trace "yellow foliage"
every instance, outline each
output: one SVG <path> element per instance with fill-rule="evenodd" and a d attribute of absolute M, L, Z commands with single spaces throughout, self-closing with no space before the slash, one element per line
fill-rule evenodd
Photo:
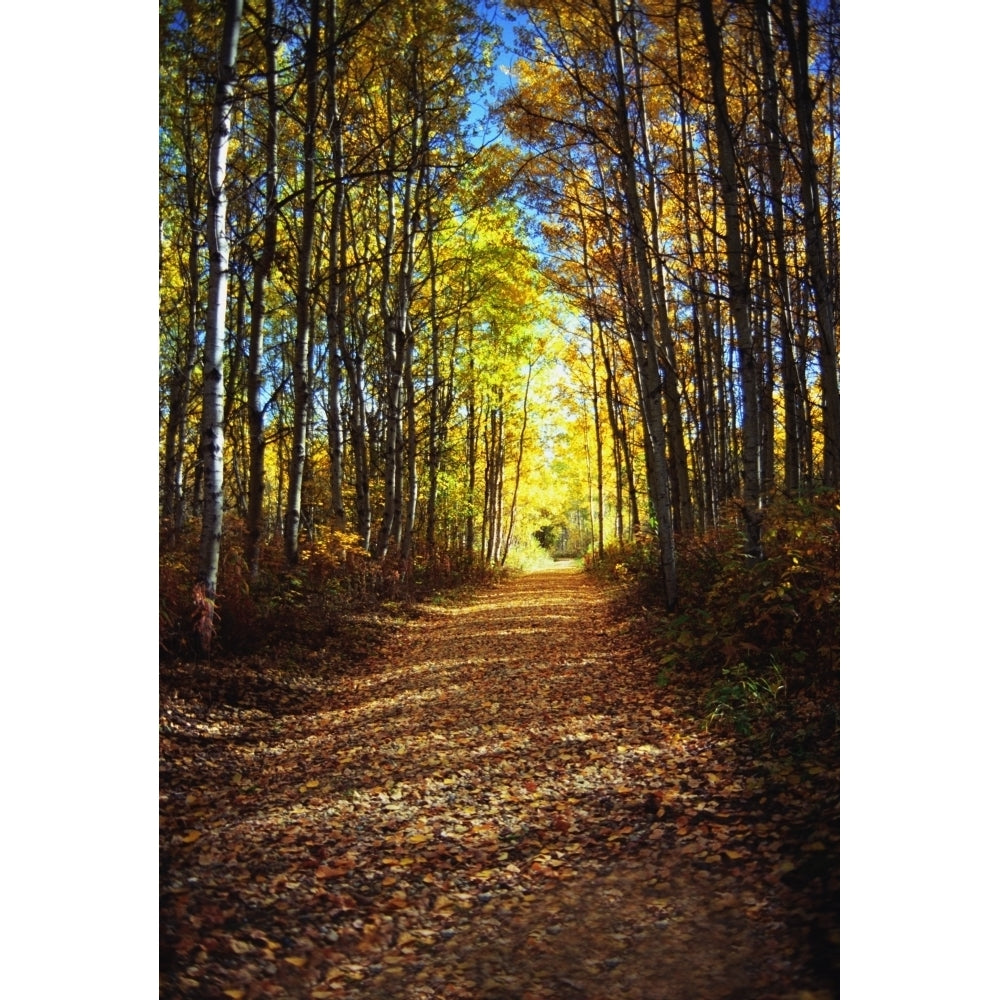
<path fill-rule="evenodd" d="M 345 562 L 351 554 L 367 559 L 369 555 L 363 547 L 361 537 L 356 533 L 344 530 L 335 529 L 325 525 L 319 525 L 313 529 L 313 539 L 303 545 L 300 558 L 305 562 L 327 559 L 337 563 Z"/>

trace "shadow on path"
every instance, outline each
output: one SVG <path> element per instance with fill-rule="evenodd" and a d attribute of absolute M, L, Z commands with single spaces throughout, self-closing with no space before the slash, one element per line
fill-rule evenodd
<path fill-rule="evenodd" d="M 249 725 L 252 739 L 165 748 L 162 905 L 163 997 L 399 998 L 641 1000 L 727 1000 L 833 996 L 810 965 L 808 942 L 795 921 L 780 852 L 768 833 L 766 812 L 747 814 L 745 785 L 723 744 L 678 721 L 653 681 L 655 671 L 590 579 L 570 565 L 518 577 L 457 607 L 427 608 L 389 641 L 380 656 L 326 690 L 312 713 Z"/>

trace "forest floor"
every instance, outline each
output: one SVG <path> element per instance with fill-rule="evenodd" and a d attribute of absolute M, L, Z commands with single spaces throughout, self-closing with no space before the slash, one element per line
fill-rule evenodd
<path fill-rule="evenodd" d="M 494 589 L 397 614 L 386 638 L 386 620 L 371 619 L 293 668 L 264 656 L 208 665 L 174 664 L 161 672 L 161 998 L 431 1000 L 830 1000 L 837 995 L 837 778 L 834 756 L 755 753 L 702 727 L 678 688 L 661 689 L 636 625 L 616 614 L 606 592 L 576 568 L 564 567 L 507 579 Z M 362 649 L 358 659 L 336 654 L 338 649 Z"/>

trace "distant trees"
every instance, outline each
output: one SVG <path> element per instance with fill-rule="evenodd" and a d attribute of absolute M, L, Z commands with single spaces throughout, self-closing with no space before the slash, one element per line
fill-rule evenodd
<path fill-rule="evenodd" d="M 533 346 L 556 303 L 545 292 L 522 220 L 496 197 L 506 180 L 498 154 L 476 149 L 468 134 L 470 101 L 481 86 L 492 38 L 469 3 L 336 0 L 246 0 L 239 64 L 216 58 L 222 25 L 210 10 L 168 0 L 161 4 L 161 187 L 162 513 L 167 544 L 174 543 L 191 514 L 201 514 L 206 537 L 218 542 L 223 516 L 245 531 L 244 553 L 252 576 L 259 567 L 262 539 L 281 533 L 287 565 L 298 562 L 301 545 L 334 532 L 352 532 L 374 559 L 408 559 L 435 553 L 500 562 L 513 537 L 521 467 L 535 440 L 527 431 Z M 210 123 L 214 90 L 225 103 L 225 136 L 230 145 L 229 172 L 222 187 L 225 146 L 213 146 L 211 202 L 205 210 L 209 178 L 201 166 L 217 128 Z M 188 428 L 194 420 L 206 423 L 206 450 L 192 449 Z M 464 531 L 470 516 L 478 526 L 474 537 Z"/>
<path fill-rule="evenodd" d="M 522 18 L 517 83 L 505 94 L 504 121 L 525 157 L 520 189 L 543 216 L 553 279 L 587 318 L 587 335 L 604 359 L 603 415 L 612 445 L 617 530 L 622 536 L 640 517 L 624 518 L 624 484 L 636 464 L 646 465 L 648 508 L 657 528 L 666 599 L 672 605 L 670 535 L 716 524 L 727 503 L 739 503 L 750 555 L 760 555 L 761 512 L 774 489 L 795 493 L 839 485 L 838 293 L 833 275 L 838 257 L 838 76 L 836 4 L 791 0 L 742 0 L 736 3 L 615 0 L 511 0 Z M 622 417 L 643 422 L 643 454 L 635 456 L 622 432 Z M 623 375 L 634 382 L 634 402 L 623 394 Z"/>
<path fill-rule="evenodd" d="M 837 6 L 796 0 L 681 3 L 677 0 L 516 0 L 523 58 L 501 105 L 505 141 L 482 146 L 474 104 L 487 81 L 498 37 L 469 0 L 245 0 L 222 9 L 161 0 L 161 515 L 169 547 L 200 517 L 205 593 L 213 594 L 219 537 L 238 535 L 251 578 L 258 573 L 264 541 L 279 539 L 287 566 L 299 562 L 302 548 L 351 539 L 374 560 L 399 562 L 503 562 L 516 540 L 557 522 L 597 550 L 655 528 L 665 603 L 675 605 L 674 535 L 715 526 L 734 503 L 742 507 L 749 551 L 760 552 L 754 529 L 773 490 L 799 493 L 839 483 Z"/>

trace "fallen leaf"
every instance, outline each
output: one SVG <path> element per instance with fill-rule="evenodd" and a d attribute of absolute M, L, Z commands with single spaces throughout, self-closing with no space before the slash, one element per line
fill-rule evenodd
<path fill-rule="evenodd" d="M 491 980 L 498 995 L 541 1000 L 562 982 L 612 997 L 627 978 L 629 995 L 658 996 L 667 966 L 683 995 L 713 997 L 731 941 L 758 996 L 794 997 L 799 989 L 824 993 L 795 937 L 803 921 L 822 911 L 801 893 L 821 894 L 828 861 L 836 893 L 835 773 L 765 749 L 745 762 L 724 741 L 680 721 L 685 705 L 662 705 L 682 688 L 655 689 L 648 666 L 621 628 L 611 649 L 565 600 L 541 589 L 533 594 L 559 612 L 527 634 L 515 624 L 515 605 L 485 615 L 473 602 L 459 620 L 406 620 L 381 655 L 341 670 L 334 644 L 307 662 L 278 644 L 268 657 L 220 659 L 211 676 L 214 704 L 192 708 L 166 690 L 166 706 L 191 717 L 184 740 L 164 735 L 161 816 L 164 857 L 161 916 L 166 952 L 163 995 L 265 999 L 274 994 L 321 1000 L 356 992 L 370 997 L 473 995 Z M 615 971 L 616 957 L 638 942 L 637 958 L 651 955 L 639 934 L 664 932 L 677 955 Z M 560 582 L 598 619 L 594 581 L 573 573 Z M 316 685 L 288 712 L 284 700 L 300 681 Z M 488 594 L 492 607 L 522 586 L 509 580 Z M 231 687 L 255 699 L 252 711 L 221 696 Z M 236 968 L 248 987 L 221 989 Z M 755 951 L 768 928 L 789 928 Z M 784 777 L 795 770 L 806 777 L 795 789 Z M 178 848 L 201 839 L 198 852 Z"/>

